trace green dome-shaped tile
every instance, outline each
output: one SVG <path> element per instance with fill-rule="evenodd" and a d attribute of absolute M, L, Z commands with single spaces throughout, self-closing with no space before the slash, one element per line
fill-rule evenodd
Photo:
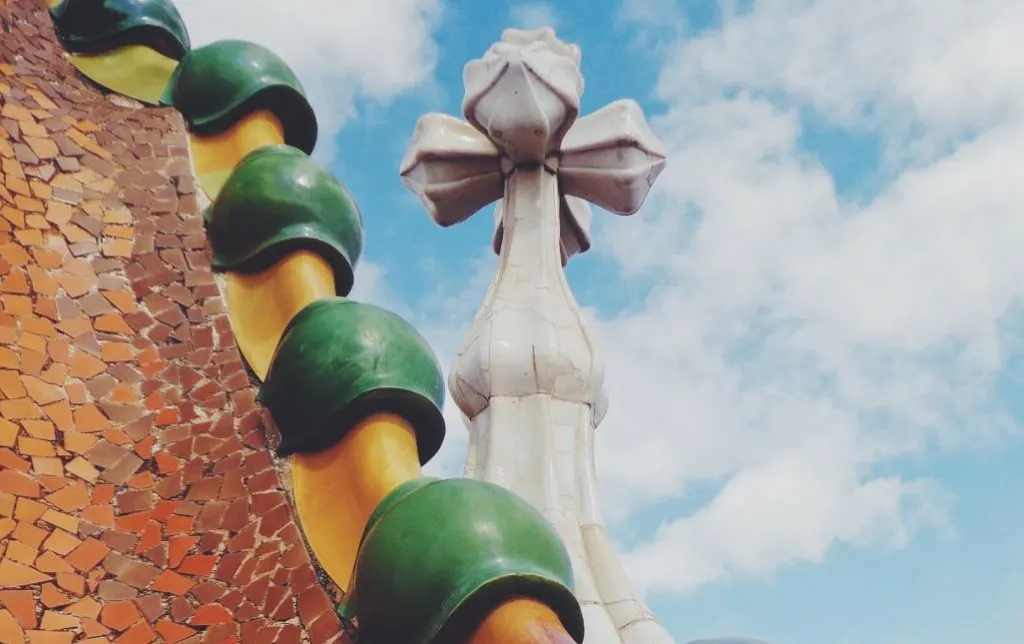
<path fill-rule="evenodd" d="M 583 642 L 584 626 L 581 609 L 572 589 L 573 577 L 569 555 L 560 537 L 541 514 L 516 494 L 493 484 L 469 479 L 420 479 L 396 488 L 371 516 L 358 554 L 351 591 L 338 611 L 347 618 L 357 618 L 361 637 L 371 643 L 435 644 L 464 641 L 492 610 L 508 599 L 527 596 L 542 601 L 558 615 L 567 632 L 578 642 Z"/>
<path fill-rule="evenodd" d="M 201 134 L 222 132 L 256 109 L 266 109 L 274 113 L 284 126 L 285 142 L 308 153 L 315 147 L 318 128 L 315 114 L 297 77 L 282 59 L 262 46 L 242 41 L 224 40 L 190 51 L 180 63 L 165 92 L 162 102 L 172 105 L 182 113 L 192 129 Z"/>
<path fill-rule="evenodd" d="M 269 266 L 283 255 L 298 248 L 313 248 L 334 267 L 337 293 L 346 295 L 353 285 L 353 271 L 362 249 L 362 220 L 357 206 L 351 196 L 329 171 L 297 149 L 286 145 L 262 147 L 247 155 L 235 168 L 206 215 L 208 234 L 213 252 L 213 268 L 218 271 L 257 272 Z"/>
<path fill-rule="evenodd" d="M 182 17 L 170 0 L 65 0 L 51 9 L 51 14 L 67 50 L 73 53 L 95 54 L 102 53 L 124 45 L 133 44 L 145 45 L 173 59 L 181 59 L 191 47 L 189 36 Z"/>
<path fill-rule="evenodd" d="M 391 412 L 399 414 L 411 423 L 415 429 L 421 463 L 425 463 L 437 452 L 444 438 L 445 429 L 442 414 L 445 385 L 436 357 L 424 339 L 401 317 L 378 307 L 338 298 L 329 298 L 312 303 L 298 313 L 285 330 L 258 398 L 271 412 L 283 439 L 278 450 L 281 455 L 318 452 L 335 444 L 357 423 L 372 413 Z"/>

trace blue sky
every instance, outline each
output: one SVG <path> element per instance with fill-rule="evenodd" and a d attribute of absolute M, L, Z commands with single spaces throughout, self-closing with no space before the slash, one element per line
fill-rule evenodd
<path fill-rule="evenodd" d="M 265 43 L 286 57 L 311 91 L 327 135 L 318 152 L 355 194 L 364 212 L 368 239 L 356 295 L 392 306 L 423 329 L 448 365 L 494 270 L 490 208 L 451 230 L 438 228 L 401 184 L 396 171 L 418 117 L 429 110 L 460 114 L 463 65 L 486 50 L 505 27 L 551 18 L 562 39 L 581 45 L 586 83 L 584 113 L 624 96 L 639 100 L 670 151 L 669 165 L 644 210 L 629 219 L 595 211 L 593 251 L 572 260 L 568 276 L 582 305 L 592 309 L 608 353 L 611 412 L 598 434 L 602 503 L 631 573 L 648 591 L 649 604 L 681 644 L 699 637 L 748 634 L 780 644 L 956 644 L 966 641 L 1024 642 L 1024 440 L 1024 363 L 1019 342 L 1024 298 L 1024 88 L 1024 4 L 1015 1 L 833 0 L 599 0 L 541 3 L 399 0 L 373 11 L 356 2 L 256 2 L 240 17 L 236 0 L 179 0 L 197 42 L 237 36 Z M 466 440 L 455 414 L 436 468 L 457 475 Z M 277 27 L 303 5 L 308 9 L 292 31 Z"/>

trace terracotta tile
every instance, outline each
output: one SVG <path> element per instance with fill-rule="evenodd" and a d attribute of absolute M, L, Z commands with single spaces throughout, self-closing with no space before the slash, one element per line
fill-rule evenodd
<path fill-rule="evenodd" d="M 49 483 L 43 482 L 42 477 L 46 477 L 61 478 L 64 473 L 62 461 L 59 457 L 32 457 L 33 467 L 33 471 L 44 485 L 49 487 Z"/>
<path fill-rule="evenodd" d="M 56 573 L 56 582 L 59 587 L 75 595 L 80 596 L 84 594 L 86 589 L 86 580 L 84 576 L 73 573 Z"/>
<path fill-rule="evenodd" d="M 12 541 L 8 543 L 4 556 L 12 561 L 32 567 L 38 555 L 38 550 L 17 541 Z"/>
<path fill-rule="evenodd" d="M 104 625 L 116 631 L 123 631 L 142 619 L 142 616 L 134 602 L 127 600 L 109 602 L 104 605 L 100 614 L 99 621 Z"/>
<path fill-rule="evenodd" d="M 77 351 L 72 354 L 69 373 L 70 376 L 87 380 L 98 375 L 107 369 L 107 365 L 100 359 L 81 351 Z"/>
<path fill-rule="evenodd" d="M 137 310 L 138 306 L 134 294 L 129 290 L 119 290 L 117 291 L 107 291 L 102 294 L 122 313 L 131 313 Z"/>
<path fill-rule="evenodd" d="M 40 626 L 41 629 L 49 631 L 59 631 L 80 628 L 81 622 L 78 618 L 51 610 L 46 610 L 43 615 Z"/>
<path fill-rule="evenodd" d="M 166 592 L 175 595 L 183 595 L 189 591 L 195 583 L 191 580 L 170 570 L 166 570 L 153 582 L 151 589 L 155 591 Z"/>
<path fill-rule="evenodd" d="M 77 338 L 93 331 L 93 325 L 88 317 L 82 316 L 61 321 L 57 326 L 60 331 L 73 338 Z M 83 368 L 86 366 L 83 364 Z"/>
<path fill-rule="evenodd" d="M 47 531 L 21 520 L 17 525 L 13 533 L 14 538 L 21 542 L 37 548 L 40 547 L 48 534 Z"/>
<path fill-rule="evenodd" d="M 56 438 L 56 434 L 53 423 L 43 420 L 26 420 L 21 422 L 22 428 L 26 431 L 28 435 L 37 439 L 52 441 Z"/>
<path fill-rule="evenodd" d="M 45 505 L 37 501 L 22 497 L 17 500 L 14 517 L 16 520 L 32 524 L 44 514 L 47 509 Z"/>
<path fill-rule="evenodd" d="M 64 611 L 69 614 L 84 618 L 97 619 L 103 607 L 104 606 L 91 597 L 85 597 L 80 600 L 69 605 Z"/>
<path fill-rule="evenodd" d="M 29 419 L 38 418 L 42 415 L 38 406 L 28 398 L 21 398 L 14 400 L 6 400 L 0 401 L 0 415 L 10 420 Z"/>
<path fill-rule="evenodd" d="M 89 538 L 65 558 L 68 563 L 79 571 L 86 572 L 95 568 L 104 557 L 110 552 L 110 548 L 95 539 Z"/>
<path fill-rule="evenodd" d="M 36 613 L 36 604 L 32 590 L 6 590 L 0 592 L 0 605 L 7 609 L 22 628 L 27 629 L 35 629 L 38 624 L 38 619 Z"/>
<path fill-rule="evenodd" d="M 66 465 L 66 470 L 70 473 L 81 478 L 86 481 L 93 483 L 98 480 L 100 473 L 98 470 L 82 457 L 76 457 Z"/>
<path fill-rule="evenodd" d="M 57 428 L 63 431 L 68 431 L 74 428 L 73 414 L 69 403 L 64 400 L 43 407 L 43 411 L 47 418 L 55 424 Z"/>
<path fill-rule="evenodd" d="M 23 436 L 18 439 L 18 449 L 20 453 L 26 456 L 31 456 L 52 457 L 56 455 L 54 446 L 51 442 L 27 436 Z"/>
<path fill-rule="evenodd" d="M 94 434 L 86 434 L 68 431 L 62 432 L 63 444 L 64 449 L 73 454 L 83 454 L 92 449 L 99 440 L 98 436 Z"/>
<path fill-rule="evenodd" d="M 6 539 L 11 533 L 14 529 L 16 523 L 13 519 L 9 518 L 0 518 L 0 540 Z"/>
<path fill-rule="evenodd" d="M 81 540 L 71 534 L 60 529 L 55 529 L 43 544 L 44 548 L 53 552 L 60 556 L 64 556 L 70 553 L 81 544 Z"/>
<path fill-rule="evenodd" d="M 69 632 L 51 631 L 26 631 L 26 635 L 28 639 L 29 644 L 72 644 L 74 637 L 74 633 Z"/>
<path fill-rule="evenodd" d="M 118 313 L 111 312 L 99 316 L 95 321 L 95 326 L 96 330 L 119 335 L 129 336 L 133 336 L 135 332 L 125 321 L 123 317 Z"/>
<path fill-rule="evenodd" d="M 16 470 L 25 473 L 31 472 L 31 462 L 20 457 L 8 448 L 0 448 L 0 467 Z M 27 437 L 22 436 L 19 441 Z"/>
<path fill-rule="evenodd" d="M 184 625 L 179 624 L 167 619 L 158 621 L 154 629 L 167 644 L 175 644 L 184 640 L 194 635 L 197 631 Z"/>
<path fill-rule="evenodd" d="M 68 563 L 51 551 L 44 551 L 35 562 L 35 566 L 39 571 L 50 574 L 70 574 L 75 571 Z"/>
<path fill-rule="evenodd" d="M 114 528 L 116 524 L 114 509 L 111 505 L 107 504 L 101 505 L 93 505 L 83 510 L 81 515 L 83 519 L 97 526 L 108 528 Z"/>
<path fill-rule="evenodd" d="M 13 470 L 5 469 L 0 471 L 0 492 L 4 492 L 23 497 L 38 498 L 41 492 L 41 488 L 38 481 L 27 475 Z"/>
<path fill-rule="evenodd" d="M 93 491 L 92 500 L 93 504 L 106 504 L 111 502 L 114 497 L 115 489 L 113 485 L 107 484 L 99 484 L 94 486 Z"/>
<path fill-rule="evenodd" d="M 17 371 L 9 370 L 0 371 L 0 390 L 6 398 L 20 398 L 26 395 L 26 391 L 22 382 L 21 376 Z"/>
<path fill-rule="evenodd" d="M 50 576 L 39 572 L 23 564 L 5 558 L 0 561 L 0 588 L 16 588 L 35 585 L 50 580 Z"/>
<path fill-rule="evenodd" d="M 96 405 L 92 404 L 87 404 L 73 411 L 75 430 L 83 433 L 98 432 L 110 428 L 110 423 Z"/>
<path fill-rule="evenodd" d="M 220 604 L 215 603 L 200 606 L 189 621 L 190 626 L 208 626 L 218 624 L 230 624 L 234 621 L 230 612 Z"/>
<path fill-rule="evenodd" d="M 9 611 L 5 609 L 0 609 L 0 641 L 20 644 L 25 641 L 25 637 L 24 630 Z"/>
<path fill-rule="evenodd" d="M 90 497 L 89 492 L 84 481 L 77 481 L 46 497 L 47 501 L 55 506 L 62 511 L 70 513 L 85 507 L 90 504 Z"/>
<path fill-rule="evenodd" d="M 60 389 L 33 376 L 23 376 L 22 381 L 31 398 L 40 404 L 48 404 L 66 397 Z"/>
<path fill-rule="evenodd" d="M 42 585 L 40 596 L 40 600 L 43 606 L 49 608 L 62 607 L 72 603 L 72 599 L 68 595 L 61 591 L 53 583 L 47 583 Z"/>
<path fill-rule="evenodd" d="M 144 621 L 140 621 L 121 636 L 113 641 L 117 644 L 146 644 L 155 640 L 156 634 L 148 623 Z"/>
<path fill-rule="evenodd" d="M 0 419 L 0 446 L 8 447 L 9 448 L 15 445 L 19 430 L 18 426 L 12 422 L 5 419 Z"/>

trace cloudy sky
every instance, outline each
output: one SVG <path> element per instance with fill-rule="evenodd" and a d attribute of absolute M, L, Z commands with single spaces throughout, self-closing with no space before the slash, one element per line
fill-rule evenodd
<path fill-rule="evenodd" d="M 177 0 L 197 42 L 234 37 L 266 43 L 293 65 L 312 96 L 324 130 L 317 153 L 357 195 L 367 223 L 366 261 L 358 273 L 357 297 L 383 303 L 415 321 L 449 365 L 494 269 L 489 211 L 454 229 L 438 229 L 398 180 L 397 169 L 417 118 L 427 110 L 459 114 L 462 65 L 481 54 L 506 26 L 552 25 L 583 49 L 587 112 L 621 96 L 640 100 L 670 151 L 670 163 L 644 210 L 629 219 L 595 212 L 593 251 L 573 260 L 568 273 L 578 298 L 595 316 L 608 359 L 611 412 L 599 430 L 598 463 L 604 508 L 632 575 L 678 641 L 725 634 L 758 636 L 779 644 L 936 644 L 1024 641 L 1024 346 L 1024 3 L 1019 0 L 576 0 L 548 4 L 469 0 Z M 458 474 L 466 435 L 453 412 L 450 433 L 433 472 Z"/>

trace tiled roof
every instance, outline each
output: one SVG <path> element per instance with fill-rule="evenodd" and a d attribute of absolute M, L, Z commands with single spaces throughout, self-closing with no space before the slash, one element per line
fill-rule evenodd
<path fill-rule="evenodd" d="M 40 643 L 89 642 L 328 642 L 344 640 L 329 597 L 321 586 L 290 509 L 276 463 L 264 440 L 264 418 L 235 344 L 211 267 L 181 117 L 171 109 L 121 107 L 86 84 L 63 58 L 43 0 L 0 1 L 0 459 L 0 641 Z"/>

